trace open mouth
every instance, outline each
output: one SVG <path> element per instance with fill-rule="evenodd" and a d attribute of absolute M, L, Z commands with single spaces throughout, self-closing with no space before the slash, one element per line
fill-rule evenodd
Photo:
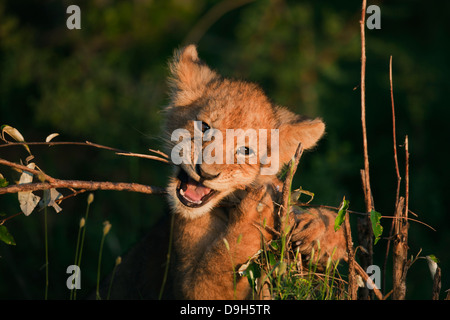
<path fill-rule="evenodd" d="M 207 203 L 217 191 L 207 187 L 191 178 L 184 170 L 180 168 L 180 172 L 177 177 L 179 181 L 176 191 L 179 200 L 185 205 L 189 207 L 195 208 L 200 207 Z"/>

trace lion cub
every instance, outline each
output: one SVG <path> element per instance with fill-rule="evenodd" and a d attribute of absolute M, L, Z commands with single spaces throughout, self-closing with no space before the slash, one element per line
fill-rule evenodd
<path fill-rule="evenodd" d="M 176 257 L 173 270 L 173 284 L 176 298 L 191 299 L 242 299 L 250 297 L 251 289 L 247 280 L 233 273 L 261 248 L 261 242 L 272 240 L 272 234 L 262 225 L 276 228 L 278 207 L 274 202 L 278 199 L 280 183 L 276 175 L 292 158 L 300 142 L 305 150 L 312 148 L 324 133 L 325 125 L 320 119 L 306 119 L 270 102 L 259 87 L 251 83 L 223 78 L 199 59 L 195 45 L 190 45 L 176 52 L 170 64 L 170 103 L 166 110 L 166 151 L 176 165 L 168 187 L 168 200 L 175 216 L 174 229 L 174 249 Z M 340 259 L 345 255 L 345 244 L 341 229 L 338 233 L 333 230 L 334 212 L 320 209 L 310 209 L 308 213 L 294 216 L 298 223 L 293 237 L 301 252 L 307 256 L 319 240 L 323 254 L 330 254 L 336 248 L 333 258 Z"/>

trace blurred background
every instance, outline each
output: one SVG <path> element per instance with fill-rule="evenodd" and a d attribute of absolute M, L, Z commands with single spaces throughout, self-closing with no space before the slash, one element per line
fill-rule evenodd
<path fill-rule="evenodd" d="M 167 62 L 175 48 L 187 43 L 197 43 L 200 57 L 222 75 L 257 82 L 273 101 L 303 115 L 322 117 L 327 125 L 327 134 L 314 152 L 304 154 L 293 185 L 316 193 L 312 203 L 338 206 L 344 196 L 350 201 L 350 210 L 365 211 L 360 175 L 363 164 L 360 99 L 360 1 L 177 0 L 163 1 L 149 0 L 117 1 L 109 0 L 63 1 L 1 0 L 0 5 L 0 125 L 7 124 L 18 129 L 28 141 L 44 141 L 46 136 L 54 132 L 61 134 L 54 141 L 89 141 L 138 153 L 146 153 L 148 148 L 160 149 L 161 111 L 167 102 Z M 414 218 L 434 227 L 436 231 L 411 221 L 409 232 L 409 254 L 436 255 L 442 269 L 442 299 L 450 285 L 450 239 L 448 147 L 450 110 L 447 97 L 449 90 L 450 2 L 397 1 L 368 1 L 381 8 L 381 30 L 366 30 L 366 93 L 368 144 L 372 190 L 376 210 L 387 216 L 393 214 L 396 184 L 393 154 L 391 109 L 389 85 L 389 57 L 393 55 L 393 72 L 400 171 L 404 182 L 404 137 L 409 136 L 410 162 L 410 209 L 419 216 Z M 168 210 L 162 196 L 98 190 L 89 212 L 82 266 L 82 289 L 78 295 L 80 299 L 95 287 L 99 249 L 104 220 L 110 220 L 112 228 L 106 239 L 101 269 L 102 277 L 112 270 L 116 257 L 124 254 Z M 63 179 L 134 182 L 165 187 L 170 168 L 156 161 L 116 156 L 113 152 L 85 147 L 69 146 L 45 147 L 33 146 L 36 164 L 51 176 Z M 4 223 L 18 244 L 12 247 L 0 242 L 0 299 L 43 299 L 45 287 L 44 213 L 36 211 L 28 217 L 20 215 Z M 49 260 L 49 299 L 68 299 L 66 267 L 73 264 L 80 218 L 85 216 L 87 193 L 62 202 L 62 213 L 48 212 Z M 419 259 L 410 269 L 407 280 L 407 299 L 431 299 L 432 280 L 425 260 Z M 6 217 L 21 212 L 16 194 L 0 196 L 0 213 Z M 66 8 L 75 3 L 81 8 L 81 30 L 68 30 Z M 0 148 L 0 157 L 15 162 L 26 159 L 27 153 L 22 147 Z M 387 241 L 383 238 L 375 247 L 374 263 L 383 268 Z M 20 175 L 2 166 L 0 172 L 12 184 Z M 391 255 L 389 255 L 385 293 L 391 290 Z M 391 218 L 381 220 L 385 238 L 390 231 Z"/>

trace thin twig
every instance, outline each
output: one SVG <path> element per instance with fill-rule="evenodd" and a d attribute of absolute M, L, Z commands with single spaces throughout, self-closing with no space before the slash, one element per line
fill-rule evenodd
<path fill-rule="evenodd" d="M 125 152 L 125 151 L 118 149 L 106 146 L 101 145 L 87 141 L 85 142 L 76 142 L 58 141 L 54 142 L 50 141 L 51 142 L 7 142 L 4 144 L 0 144 L 0 148 L 16 146 L 29 145 L 35 145 L 39 146 L 39 145 L 52 147 L 51 146 L 69 145 L 82 146 L 89 146 L 97 148 L 104 149 L 117 152 Z"/>
<path fill-rule="evenodd" d="M 396 204 L 398 202 L 399 198 L 401 180 L 401 176 L 399 170 L 397 153 L 396 132 L 396 121 L 395 112 L 394 101 L 393 88 L 392 67 L 392 56 L 390 56 L 389 72 L 390 86 L 391 105 L 392 113 L 392 118 L 393 138 L 394 160 L 396 173 L 397 177 Z"/>
<path fill-rule="evenodd" d="M 393 248 L 393 300 L 404 300 L 406 295 L 406 278 L 407 272 L 411 263 L 408 259 L 407 255 L 408 251 L 408 213 L 409 191 L 409 156 L 408 135 L 405 138 L 405 160 L 406 164 L 405 177 L 405 198 L 400 197 L 397 206 L 395 223 L 394 227 L 395 233 L 395 238 Z"/>
<path fill-rule="evenodd" d="M 397 206 L 399 202 L 401 181 L 401 176 L 399 170 L 397 153 L 396 130 L 396 120 L 394 102 L 393 88 L 392 65 L 392 56 L 390 56 L 389 70 L 390 88 L 391 105 L 392 115 L 393 140 L 394 161 L 397 178 L 397 185 L 394 212 L 397 212 Z M 386 288 L 385 284 L 386 278 L 385 274 L 386 272 L 386 268 L 390 247 L 391 239 L 393 235 L 395 219 L 393 219 L 391 225 L 389 235 L 389 239 L 387 243 L 384 263 L 383 272 L 383 288 Z"/>
<path fill-rule="evenodd" d="M 405 207 L 404 218 L 406 219 L 408 218 L 409 204 L 409 142 L 408 137 L 406 134 L 405 141 Z"/>
<path fill-rule="evenodd" d="M 355 270 L 355 263 L 356 265 L 355 257 L 355 253 L 353 247 L 353 243 L 351 233 L 351 229 L 349 221 L 349 216 L 347 212 L 346 215 L 343 228 L 346 241 L 346 245 L 348 258 L 348 273 L 349 271 L 348 278 L 348 284 L 349 300 L 357 300 L 357 293 L 358 287 L 356 279 Z"/>
<path fill-rule="evenodd" d="M 293 159 L 289 162 L 288 171 L 283 185 L 282 192 L 282 199 L 281 203 L 282 203 L 280 210 L 280 219 L 282 226 L 287 226 L 282 224 L 283 223 L 288 213 L 289 202 L 289 198 L 292 181 L 298 166 L 301 157 L 303 152 L 303 148 L 301 142 L 297 148 L 296 152 Z M 285 228 L 281 228 L 283 234 Z"/>
<path fill-rule="evenodd" d="M 362 7 L 362 13 L 360 22 L 361 38 L 361 117 L 362 125 L 363 141 L 364 155 L 365 187 L 365 191 L 366 211 L 369 212 L 373 209 L 370 184 L 369 165 L 368 149 L 367 140 L 366 117 L 365 92 L 365 77 L 366 61 L 365 38 L 365 22 L 366 4 L 366 0 L 363 0 Z"/>
<path fill-rule="evenodd" d="M 0 158 L 0 164 L 3 165 L 23 171 L 28 172 L 39 177 L 44 179 L 47 181 L 52 182 L 56 180 L 43 172 L 38 170 L 32 169 L 26 166 L 8 161 L 4 159 Z"/>
<path fill-rule="evenodd" d="M 281 236 L 281 259 L 284 259 L 285 252 L 287 252 L 286 245 L 289 244 L 290 233 L 293 229 L 289 227 L 289 218 L 290 194 L 293 177 L 296 171 L 301 157 L 303 152 L 303 148 L 300 142 L 297 148 L 293 159 L 289 162 L 288 167 L 288 171 L 283 185 L 281 197 L 281 204 L 279 214 L 279 228 Z"/>
<path fill-rule="evenodd" d="M 82 146 L 86 146 L 112 151 L 119 155 L 122 155 L 138 157 L 156 160 L 166 163 L 172 163 L 168 159 L 169 159 L 168 155 L 167 155 L 161 151 L 157 150 L 149 149 L 150 151 L 158 154 L 164 157 L 165 159 L 155 156 L 143 154 L 134 153 L 116 148 L 111 147 L 95 143 L 88 141 L 83 142 L 9 142 L 0 145 L 0 148 L 5 147 L 19 146 L 26 145 L 45 145 L 50 147 L 53 146 L 63 145 Z"/>
<path fill-rule="evenodd" d="M 365 88 L 366 57 L 365 40 L 365 28 L 366 0 L 363 0 L 360 24 L 361 42 L 361 118 L 363 142 L 364 168 L 361 172 L 363 184 L 366 212 L 371 212 L 374 208 L 370 183 L 368 148 L 367 138 L 366 119 Z M 371 225 L 370 217 L 365 217 L 358 220 L 358 238 L 360 245 L 366 249 L 366 252 L 360 251 L 360 261 L 363 267 L 366 268 L 373 263 L 373 231 Z M 360 299 L 369 299 L 369 291 L 363 288 L 360 292 Z"/>
<path fill-rule="evenodd" d="M 168 160 L 160 157 L 151 155 L 134 153 L 128 152 L 123 153 L 121 152 L 116 152 L 117 155 L 127 156 L 143 158 L 148 159 L 155 160 L 166 163 L 170 163 L 172 162 Z"/>
<path fill-rule="evenodd" d="M 168 155 L 163 152 L 159 150 L 149 149 L 149 151 L 160 155 L 167 159 L 169 159 Z"/>
<path fill-rule="evenodd" d="M 376 297 L 380 300 L 382 300 L 384 299 L 382 293 L 376 285 L 371 279 L 361 266 L 355 261 L 354 265 L 355 267 L 356 272 L 361 276 L 366 283 L 370 283 L 372 287 Z"/>
<path fill-rule="evenodd" d="M 321 205 L 304 203 L 298 203 L 297 201 L 296 205 L 302 207 L 311 207 L 329 209 L 337 211 L 339 211 L 339 208 L 337 207 L 325 205 Z M 428 224 L 419 220 L 408 217 L 406 220 L 418 223 L 423 225 L 427 227 L 436 232 L 436 229 L 434 228 Z M 355 210 L 347 210 L 348 213 L 355 214 L 363 216 L 370 216 L 370 213 L 366 213 L 354 211 Z M 394 220 L 398 218 L 394 216 L 387 216 L 383 215 L 379 218 L 389 219 L 393 219 Z M 408 212 L 416 216 L 418 215 L 408 209 Z M 406 219 L 404 218 L 399 218 L 402 219 Z"/>

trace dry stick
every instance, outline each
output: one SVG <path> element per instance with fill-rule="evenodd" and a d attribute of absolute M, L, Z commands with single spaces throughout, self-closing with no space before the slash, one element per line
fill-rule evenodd
<path fill-rule="evenodd" d="M 97 148 L 104 149 L 117 152 L 125 152 L 125 151 L 118 149 L 106 146 L 101 145 L 87 141 L 85 142 L 69 142 L 63 141 L 51 142 L 53 141 L 47 142 L 12 142 L 4 141 L 7 143 L 0 145 L 0 148 L 7 147 L 15 146 L 30 145 L 44 145 L 51 146 L 66 145 L 87 146 L 91 146 Z"/>
<path fill-rule="evenodd" d="M 400 192 L 401 180 L 401 176 L 399 170 L 397 153 L 396 130 L 396 122 L 394 102 L 393 88 L 392 65 L 392 56 L 390 56 L 389 70 L 390 88 L 391 105 L 392 115 L 393 140 L 394 161 L 397 179 L 397 185 L 394 212 L 397 212 L 397 208 L 399 203 Z M 389 234 L 389 238 L 387 243 L 384 263 L 383 272 L 383 288 L 386 288 L 385 284 L 386 282 L 386 269 L 387 261 L 389 253 L 391 240 L 393 233 L 395 221 L 397 219 L 393 219 L 391 224 L 391 228 Z"/>
<path fill-rule="evenodd" d="M 29 168 L 26 166 L 8 161 L 4 159 L 0 158 L 0 164 L 23 171 L 28 172 L 40 178 L 48 181 L 51 182 L 55 181 L 55 179 L 49 176 L 43 172 L 41 171 Z"/>
<path fill-rule="evenodd" d="M 294 159 L 290 161 L 288 166 L 288 170 L 283 186 L 281 197 L 281 205 L 279 214 L 280 224 L 279 223 L 281 237 L 282 241 L 282 246 L 281 259 L 284 259 L 284 254 L 287 250 L 285 252 L 285 245 L 289 242 L 285 240 L 288 238 L 288 231 L 292 230 L 288 230 L 289 222 L 289 205 L 291 187 L 292 181 L 298 166 L 301 157 L 303 152 L 303 148 L 301 143 L 299 143 L 294 156 Z"/>
<path fill-rule="evenodd" d="M 165 194 L 165 189 L 161 187 L 138 184 L 139 183 L 110 182 L 83 181 L 75 180 L 65 180 L 55 179 L 51 182 L 31 183 L 12 185 L 6 187 L 0 188 L 0 194 L 16 193 L 21 192 L 42 190 L 46 190 L 54 188 L 68 188 L 90 190 L 90 191 L 99 190 L 104 190 L 127 191 L 148 194 Z"/>
<path fill-rule="evenodd" d="M 127 156 L 144 158 L 154 160 L 156 160 L 167 163 L 171 163 L 170 160 L 161 158 L 160 157 L 151 155 L 134 153 L 128 152 L 124 153 L 120 152 L 116 152 L 117 155 Z"/>
<path fill-rule="evenodd" d="M 14 193 L 26 191 L 47 190 L 47 189 L 56 188 L 83 189 L 83 191 L 90 190 L 108 190 L 125 191 L 138 192 L 148 194 L 161 194 L 165 193 L 164 188 L 133 183 L 113 182 L 102 182 L 55 179 L 41 171 L 29 168 L 23 165 L 11 162 L 0 158 L 0 164 L 30 173 L 36 176 L 41 180 L 46 182 L 11 185 L 6 187 L 0 188 L 0 194 Z M 0 147 L 8 147 L 22 145 L 45 145 L 49 146 L 64 145 L 69 145 L 88 146 L 113 151 L 117 154 L 151 159 L 160 161 L 166 163 L 170 163 L 167 156 L 163 152 L 159 151 L 149 150 L 165 157 L 166 159 L 151 155 L 137 154 L 106 146 L 87 141 L 85 142 L 10 142 L 0 145 Z"/>
<path fill-rule="evenodd" d="M 287 226 L 288 220 L 286 217 L 288 213 L 290 191 L 293 178 L 297 169 L 299 162 L 303 152 L 303 148 L 301 142 L 297 148 L 296 152 L 294 156 L 294 159 L 289 162 L 288 171 L 285 180 L 283 184 L 281 205 L 280 212 L 280 220 L 282 228 L 281 229 L 281 233 L 284 234 L 286 230 L 285 229 Z"/>
<path fill-rule="evenodd" d="M 362 130 L 363 138 L 364 160 L 364 180 L 366 208 L 367 212 L 370 212 L 373 208 L 370 185 L 369 164 L 368 154 L 367 139 L 366 121 L 365 94 L 365 70 L 366 64 L 365 41 L 365 20 L 366 4 L 366 0 L 363 0 L 362 11 L 362 16 L 360 21 L 361 37 L 361 112 Z"/>
<path fill-rule="evenodd" d="M 344 223 L 344 233 L 346 241 L 346 246 L 347 250 L 349 271 L 348 278 L 348 282 L 349 300 L 357 300 L 357 292 L 358 288 L 355 271 L 355 264 L 356 264 L 352 238 L 351 234 L 351 230 L 349 220 L 349 216 L 347 212 Z"/>
<path fill-rule="evenodd" d="M 409 206 L 409 142 L 408 137 L 406 134 L 405 141 L 405 209 L 404 216 L 406 222 L 408 218 Z"/>
<path fill-rule="evenodd" d="M 149 149 L 149 151 L 153 152 L 162 156 L 163 158 L 156 156 L 134 153 L 122 150 L 115 148 L 102 145 L 87 141 L 85 142 L 8 142 L 4 144 L 0 145 L 0 148 L 6 147 L 26 145 L 44 145 L 51 146 L 64 145 L 87 146 L 112 151 L 119 155 L 131 156 L 145 158 L 149 159 L 156 160 L 166 163 L 172 163 L 167 159 L 169 158 L 166 154 L 161 151 L 157 150 Z"/>
<path fill-rule="evenodd" d="M 393 248 L 393 300 L 404 300 L 406 293 L 406 274 L 411 263 L 407 260 L 408 242 L 408 229 L 409 225 L 408 220 L 409 185 L 409 155 L 408 136 L 405 136 L 405 143 L 406 164 L 405 177 L 405 198 L 401 197 L 400 196 L 396 212 L 395 227 L 395 238 Z"/>
<path fill-rule="evenodd" d="M 362 11 L 360 23 L 361 39 L 361 116 L 363 140 L 364 162 L 364 170 L 361 170 L 366 208 L 366 212 L 370 212 L 374 209 L 370 184 L 369 164 L 367 141 L 365 96 L 365 74 L 366 62 L 365 39 L 365 24 L 366 0 L 362 0 Z M 358 239 L 360 243 L 367 251 L 367 254 L 360 250 L 360 257 L 362 265 L 365 268 L 373 264 L 373 233 L 369 216 L 358 220 Z M 361 291 L 361 299 L 368 299 L 369 292 L 366 288 Z"/>
<path fill-rule="evenodd" d="M 355 267 L 356 272 L 361 276 L 366 283 L 370 283 L 372 287 L 376 297 L 380 300 L 384 300 L 384 298 L 380 290 L 376 286 L 373 282 L 369 276 L 359 264 L 355 261 L 354 265 Z"/>
<path fill-rule="evenodd" d="M 339 208 L 337 207 L 325 205 L 321 205 L 302 203 L 297 203 L 295 204 L 301 207 L 313 207 L 329 209 L 337 211 L 339 211 Z M 429 228 L 434 231 L 436 231 L 436 229 L 429 225 L 419 220 L 411 218 L 407 218 L 408 221 L 412 221 L 423 225 Z M 368 213 L 364 213 L 351 210 L 347 210 L 348 213 L 362 215 L 362 216 L 366 216 L 370 215 Z M 396 219 L 396 217 L 394 216 L 386 216 L 382 215 L 381 218 L 384 219 Z M 408 209 L 408 212 L 414 214 L 411 210 Z"/>

